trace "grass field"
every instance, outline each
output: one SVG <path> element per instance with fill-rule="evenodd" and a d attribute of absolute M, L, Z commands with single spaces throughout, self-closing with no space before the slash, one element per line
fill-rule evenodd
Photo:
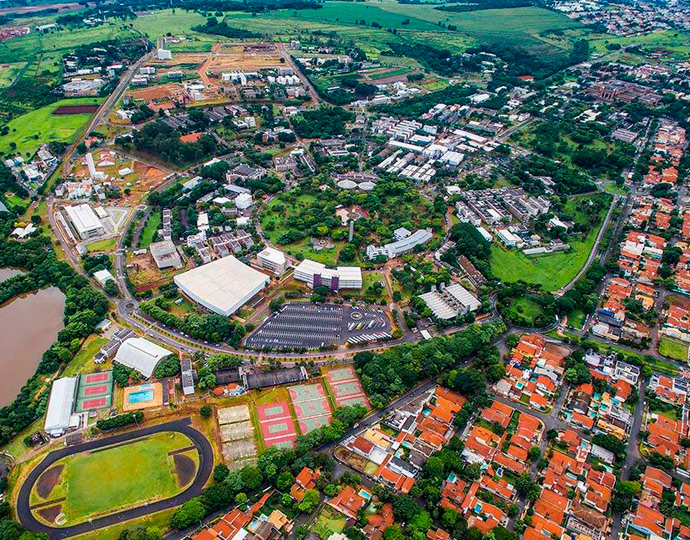
<path fill-rule="evenodd" d="M 682 362 L 687 362 L 688 358 L 688 345 L 665 337 L 660 340 L 659 347 L 659 353 L 663 356 Z"/>
<path fill-rule="evenodd" d="M 84 343 L 71 362 L 70 362 L 61 376 L 66 377 L 70 377 L 79 373 L 91 371 L 96 366 L 93 362 L 93 358 L 104 344 L 108 342 L 107 338 L 91 335 Z"/>
<path fill-rule="evenodd" d="M 93 103 L 98 103 L 100 98 L 81 98 L 77 99 L 64 99 L 57 102 L 30 112 L 13 119 L 7 125 L 9 129 L 9 134 L 0 138 L 0 153 L 11 153 L 18 152 L 24 155 L 31 155 L 37 151 L 41 144 L 53 142 L 73 143 L 80 132 L 86 126 L 92 115 L 86 114 L 61 115 L 57 116 L 52 114 L 55 109 L 62 105 Z M 16 146 L 14 149 L 11 145 L 13 142 Z"/>
<path fill-rule="evenodd" d="M 56 462 L 65 466 L 58 484 L 49 495 L 49 500 L 66 496 L 62 509 L 68 519 L 64 526 L 83 522 L 90 518 L 155 500 L 167 498 L 182 491 L 177 482 L 171 457 L 167 454 L 174 450 L 190 446 L 191 442 L 184 434 L 169 432 L 152 435 L 128 444 L 112 447 L 98 452 L 77 454 Z M 31 496 L 32 505 L 41 502 L 34 487 Z"/>
<path fill-rule="evenodd" d="M 0 65 L 0 88 L 6 88 L 10 86 L 15 80 L 18 74 L 19 74 L 26 64 L 26 62 L 18 62 L 14 63 Z"/>
<path fill-rule="evenodd" d="M 639 46 L 643 48 L 654 48 L 665 49 L 669 51 L 671 55 L 680 58 L 690 56 L 690 37 L 686 34 L 670 30 L 650 33 L 641 35 L 622 37 L 603 35 L 590 41 L 590 47 L 593 52 L 598 53 L 606 53 L 611 51 L 607 47 L 608 44 L 617 44 L 623 46 Z"/>
<path fill-rule="evenodd" d="M 94 242 L 86 246 L 88 252 L 92 252 L 109 251 L 113 251 L 117 244 L 117 237 L 112 237 L 114 238 L 110 238 Z"/>
<path fill-rule="evenodd" d="M 518 320 L 522 319 L 528 322 L 527 326 L 536 326 L 535 320 L 542 312 L 541 307 L 532 299 L 528 297 L 519 297 L 521 298 L 516 298 L 508 309 L 508 313 Z"/>
<path fill-rule="evenodd" d="M 324 506 L 321 511 L 313 528 L 311 530 L 325 540 L 329 538 L 334 533 L 341 533 L 346 524 L 346 517 L 328 506 Z"/>
<path fill-rule="evenodd" d="M 158 211 L 154 211 L 150 216 L 141 234 L 139 245 L 139 248 L 147 248 L 152 242 L 157 232 L 161 225 L 162 219 L 162 214 Z"/>
<path fill-rule="evenodd" d="M 203 35 L 191 31 L 191 27 L 206 23 L 206 18 L 202 15 L 195 12 L 188 12 L 180 9 L 176 10 L 169 9 L 167 10 L 161 10 L 154 13 L 142 15 L 138 17 L 132 23 L 134 29 L 146 35 L 151 38 L 155 38 L 163 35 L 169 32 L 175 35 L 192 34 L 199 37 L 199 39 L 204 39 Z M 206 35 L 205 40 L 214 38 Z"/>
<path fill-rule="evenodd" d="M 563 252 L 532 257 L 528 257 L 518 250 L 508 250 L 497 242 L 491 244 L 491 267 L 496 277 L 504 281 L 513 282 L 520 280 L 530 283 L 541 285 L 544 290 L 551 291 L 562 288 L 574 278 L 586 262 L 595 242 L 601 226 L 601 224 L 591 230 L 586 238 L 570 241 L 571 251 Z M 582 205 L 578 205 L 576 199 L 571 199 L 566 205 L 566 210 L 572 213 L 577 221 Z M 602 223 L 607 209 L 601 211 Z"/>

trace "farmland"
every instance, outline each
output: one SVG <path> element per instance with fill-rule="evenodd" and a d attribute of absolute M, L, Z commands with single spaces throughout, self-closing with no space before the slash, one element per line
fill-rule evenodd
<path fill-rule="evenodd" d="M 7 125 L 10 133 L 0 141 L 0 153 L 17 152 L 32 155 L 43 143 L 58 142 L 71 144 L 76 138 L 78 134 L 86 125 L 91 117 L 91 114 L 54 115 L 53 112 L 59 107 L 65 105 L 88 104 L 99 103 L 96 98 L 82 98 L 78 99 L 64 99 L 27 113 L 12 120 Z"/>

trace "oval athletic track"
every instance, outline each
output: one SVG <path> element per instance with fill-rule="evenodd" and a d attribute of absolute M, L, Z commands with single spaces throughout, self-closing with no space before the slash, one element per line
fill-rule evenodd
<path fill-rule="evenodd" d="M 201 493 L 213 470 L 213 450 L 207 438 L 191 426 L 191 418 L 186 418 L 133 431 L 57 450 L 48 454 L 43 461 L 29 473 L 20 490 L 17 503 L 17 516 L 22 525 L 31 531 L 47 533 L 51 539 L 63 539 L 89 532 L 178 506 Z M 40 522 L 34 517 L 30 508 L 29 499 L 32 488 L 42 473 L 59 460 L 67 456 L 120 443 L 166 431 L 178 432 L 187 435 L 197 449 L 199 456 L 199 465 L 195 478 L 187 489 L 175 496 L 148 504 L 122 511 L 68 527 L 50 527 Z"/>

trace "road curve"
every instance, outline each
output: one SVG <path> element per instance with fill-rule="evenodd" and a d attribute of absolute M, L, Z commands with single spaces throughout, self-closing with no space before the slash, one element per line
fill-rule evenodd
<path fill-rule="evenodd" d="M 47 455 L 45 459 L 29 473 L 20 490 L 17 503 L 17 516 L 22 525 L 32 532 L 46 533 L 53 540 L 68 538 L 127 521 L 181 505 L 188 500 L 201 494 L 213 470 L 213 450 L 207 438 L 191 426 L 191 418 L 186 418 L 115 435 L 110 437 L 56 450 Z M 199 454 L 199 465 L 196 476 L 188 488 L 176 496 L 98 518 L 69 527 L 57 528 L 47 526 L 37 520 L 31 512 L 29 502 L 31 489 L 42 473 L 56 462 L 64 457 L 77 453 L 96 449 L 167 431 L 172 431 L 184 434 L 192 441 Z"/>

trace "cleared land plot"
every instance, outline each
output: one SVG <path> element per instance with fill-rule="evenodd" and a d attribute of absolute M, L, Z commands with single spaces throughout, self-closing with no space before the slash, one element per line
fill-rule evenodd
<path fill-rule="evenodd" d="M 292 447 L 297 436 L 293 420 L 287 402 L 278 402 L 276 403 L 270 403 L 257 406 L 257 415 L 259 419 L 263 439 L 267 447 L 277 446 L 280 447 Z"/>
<path fill-rule="evenodd" d="M 86 98 L 77 100 L 67 99 L 42 107 L 13 119 L 7 125 L 9 131 L 7 135 L 0 138 L 0 153 L 28 153 L 33 154 L 43 144 L 54 142 L 66 143 L 70 144 L 74 142 L 81 130 L 85 128 L 92 115 L 91 113 L 60 115 L 55 115 L 54 111 L 64 105 L 92 103 L 99 100 L 95 98 Z M 16 143 L 16 148 L 11 148 L 10 143 Z"/>
<path fill-rule="evenodd" d="M 175 452 L 193 446 L 192 441 L 183 434 L 175 432 L 163 432 L 122 444 L 65 457 L 54 465 L 63 467 L 56 482 L 45 497 L 38 495 L 37 488 L 41 483 L 40 477 L 31 495 L 32 507 L 65 497 L 60 504 L 65 520 L 62 526 L 68 526 L 130 507 L 170 497 L 182 491 L 186 485 L 180 485 L 177 475 L 173 456 Z M 51 468 L 44 475 L 51 472 Z"/>
<path fill-rule="evenodd" d="M 361 384 L 352 366 L 345 366 L 347 367 L 338 368 L 327 371 L 326 376 L 334 396 L 337 406 L 350 406 L 359 404 L 369 408 L 370 406 Z"/>
<path fill-rule="evenodd" d="M 330 424 L 331 412 L 325 392 L 321 384 L 311 384 L 290 387 L 289 391 L 301 433 L 305 434 L 315 429 Z"/>

